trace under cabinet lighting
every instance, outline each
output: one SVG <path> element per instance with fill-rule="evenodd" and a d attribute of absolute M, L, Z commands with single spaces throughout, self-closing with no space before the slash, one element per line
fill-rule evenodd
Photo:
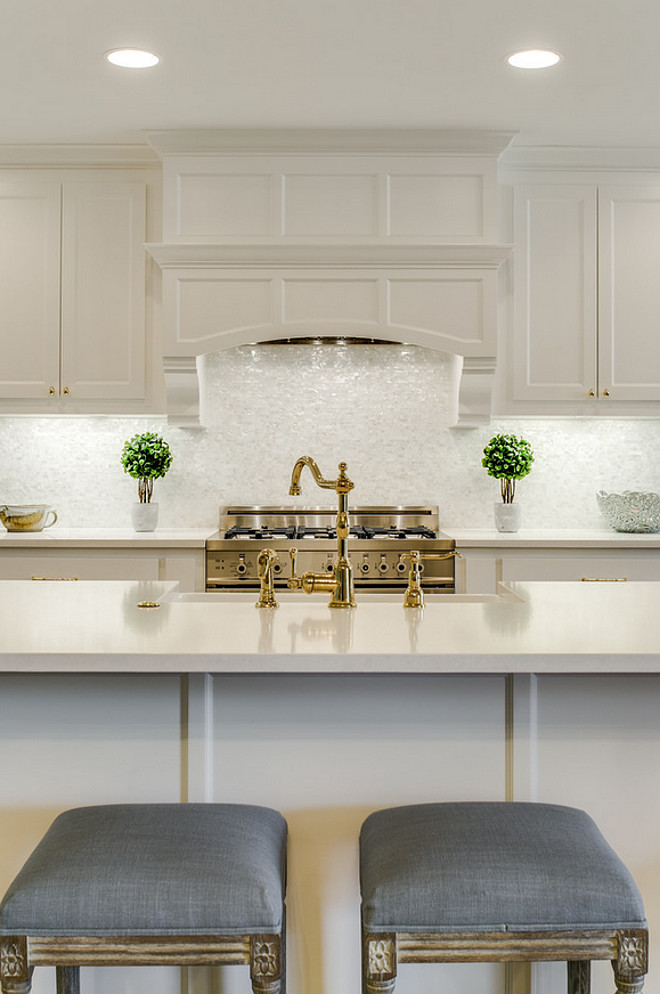
<path fill-rule="evenodd" d="M 561 57 L 557 52 L 546 50 L 534 49 L 515 52 L 507 57 L 507 61 L 512 67 L 527 69 L 535 69 L 546 68 L 555 65 L 560 61 Z"/>
<path fill-rule="evenodd" d="M 133 49 L 116 49 L 106 53 L 105 57 L 111 64 L 124 68 L 149 68 L 158 64 L 160 60 L 156 54 L 145 50 Z"/>

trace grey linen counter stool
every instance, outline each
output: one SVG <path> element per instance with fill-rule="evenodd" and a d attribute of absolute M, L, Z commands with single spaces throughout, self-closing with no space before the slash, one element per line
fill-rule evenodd
<path fill-rule="evenodd" d="M 363 824 L 360 839 L 360 866 L 362 905 L 363 993 L 386 994 L 394 990 L 398 962 L 567 961 L 569 994 L 588 994 L 591 960 L 611 960 L 618 994 L 640 994 L 647 969 L 648 936 L 642 899 L 629 871 L 605 841 L 593 820 L 583 811 L 563 806 L 529 803 L 468 802 L 413 805 L 382 810 L 371 814 Z"/>
<path fill-rule="evenodd" d="M 255 994 L 284 994 L 284 908 L 287 826 L 282 814 L 265 807 L 234 804 L 126 804 L 75 808 L 60 814 L 27 861 L 0 903 L 0 978 L 3 994 L 29 994 L 34 966 L 55 965 L 58 994 L 78 994 L 80 965 L 176 965 L 247 964 Z"/>

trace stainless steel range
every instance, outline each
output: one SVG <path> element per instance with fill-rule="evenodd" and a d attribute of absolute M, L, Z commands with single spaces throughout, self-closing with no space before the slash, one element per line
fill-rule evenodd
<path fill-rule="evenodd" d="M 292 575 L 290 549 L 297 548 L 297 571 L 332 574 L 337 560 L 336 507 L 293 507 L 227 506 L 220 510 L 220 530 L 206 542 L 206 585 L 208 590 L 259 589 L 258 555 L 266 547 L 276 553 L 273 570 L 275 588 L 285 588 Z M 455 541 L 439 532 L 438 507 L 360 506 L 350 508 L 349 557 L 353 567 L 355 587 L 374 590 L 406 589 L 411 564 L 409 552 L 418 551 L 423 555 L 449 553 L 455 549 Z M 453 592 L 455 585 L 454 557 L 438 560 L 424 560 L 421 581 L 424 589 Z"/>

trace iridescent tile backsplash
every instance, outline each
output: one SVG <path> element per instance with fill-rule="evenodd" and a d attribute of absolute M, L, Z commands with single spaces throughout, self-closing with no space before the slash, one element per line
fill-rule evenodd
<path fill-rule="evenodd" d="M 334 477 L 338 461 L 345 460 L 355 484 L 352 503 L 438 503 L 441 522 L 448 527 L 492 527 L 492 503 L 498 499 L 498 486 L 481 467 L 482 446 L 499 430 L 525 435 L 537 455 L 532 474 L 519 484 L 516 499 L 523 505 L 524 527 L 603 527 L 595 499 L 597 489 L 660 489 L 660 420 L 535 419 L 497 418 L 492 425 L 472 430 L 450 429 L 456 406 L 459 371 L 458 359 L 410 345 L 294 344 L 245 346 L 206 356 L 201 361 L 202 415 L 206 431 L 190 431 L 169 427 L 165 417 L 0 417 L 0 503 L 49 503 L 59 511 L 62 527 L 130 527 L 130 505 L 137 497 L 137 483 L 123 473 L 120 457 L 123 441 L 137 431 L 154 430 L 165 435 L 175 456 L 168 477 L 155 483 L 155 498 L 160 503 L 160 527 L 215 527 L 219 505 L 227 502 L 269 504 L 331 504 L 330 495 L 316 488 L 309 476 L 303 476 L 303 496 L 288 498 L 289 473 L 296 458 L 307 453 L 316 459 L 325 475 Z"/>

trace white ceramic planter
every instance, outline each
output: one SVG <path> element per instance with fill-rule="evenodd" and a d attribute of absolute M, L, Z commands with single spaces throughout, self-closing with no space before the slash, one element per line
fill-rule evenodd
<path fill-rule="evenodd" d="M 154 502 L 148 503 L 142 503 L 138 502 L 132 505 L 131 512 L 132 522 L 134 530 L 140 532 L 147 532 L 155 530 L 158 520 L 159 504 Z"/>
<path fill-rule="evenodd" d="M 496 528 L 500 532 L 518 532 L 521 522 L 521 508 L 519 504 L 513 503 L 505 503 L 500 501 L 494 504 L 494 515 Z"/>

